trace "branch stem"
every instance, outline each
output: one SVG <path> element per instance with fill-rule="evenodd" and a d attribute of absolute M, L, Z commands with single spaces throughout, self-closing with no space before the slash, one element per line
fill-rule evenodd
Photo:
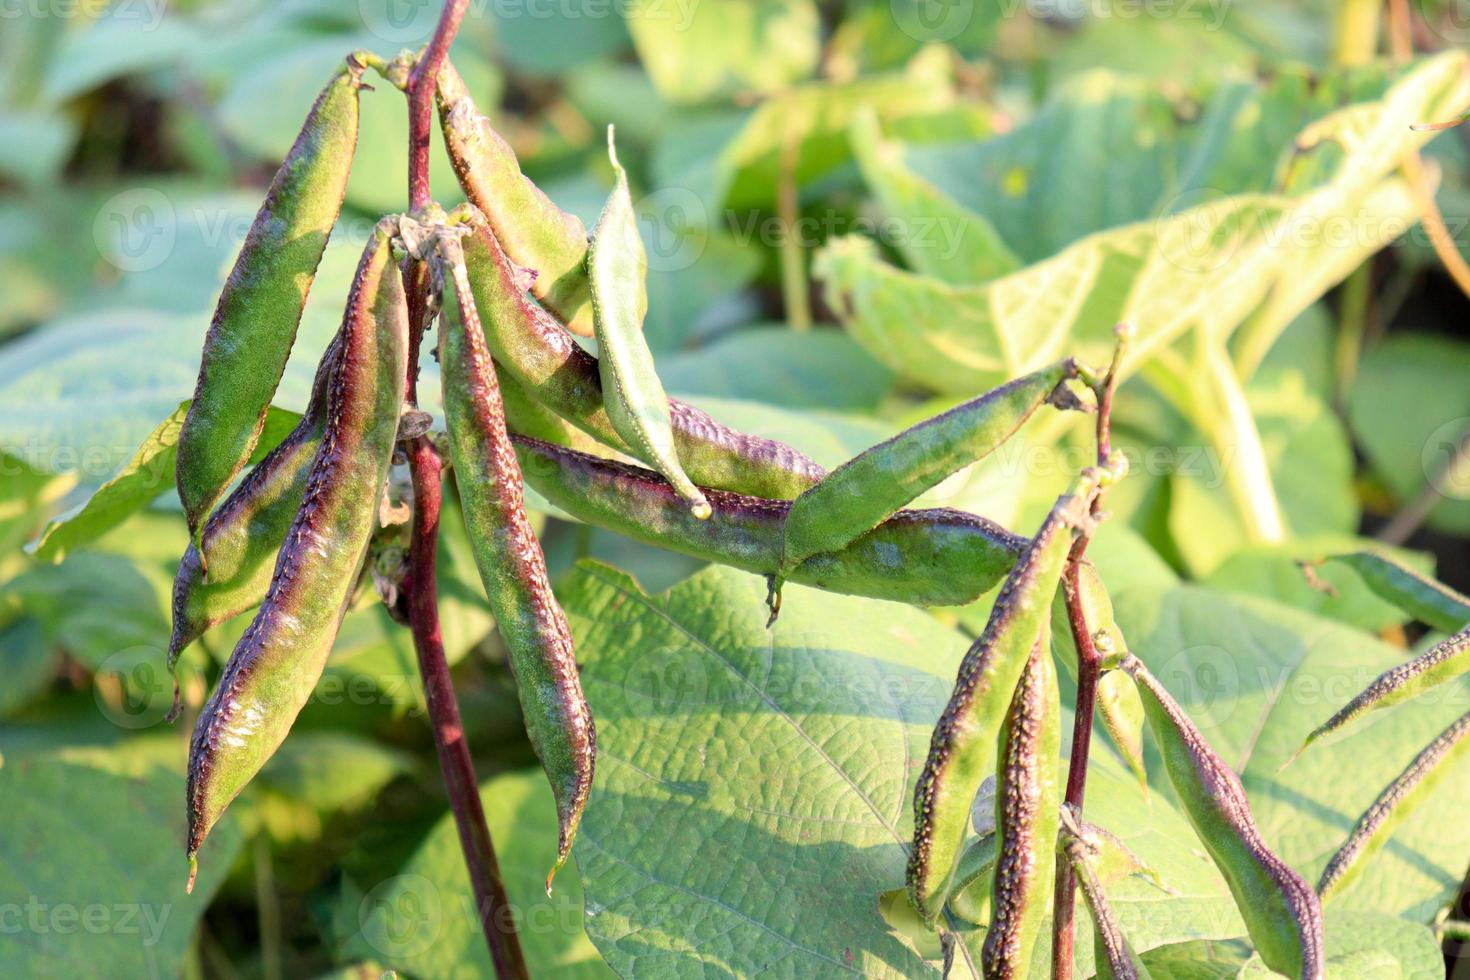
<path fill-rule="evenodd" d="M 1096 527 L 1104 515 L 1102 506 L 1104 491 L 1100 488 L 1091 505 L 1092 524 L 1085 528 L 1074 543 L 1062 584 L 1062 593 L 1067 610 L 1069 626 L 1078 658 L 1078 681 L 1065 801 L 1081 812 L 1084 803 L 1098 679 L 1102 657 L 1094 644 L 1092 627 L 1088 624 L 1079 586 L 1079 567 Z M 1070 980 L 1073 973 L 1075 934 L 1075 899 L 1078 880 L 1070 861 L 1061 856 L 1056 865 L 1053 920 L 1052 975 L 1055 980 Z M 1119 340 L 1112 365 L 1097 392 L 1096 457 L 1099 468 L 1112 465 L 1111 415 L 1122 362 L 1133 328 L 1120 324 L 1117 333 Z"/>
<path fill-rule="evenodd" d="M 436 570 L 443 462 L 429 436 L 420 436 L 407 445 L 413 490 L 413 515 L 410 546 L 410 570 L 402 588 L 425 694 L 427 709 L 448 799 L 454 815 L 478 913 L 496 975 L 503 980 L 520 980 L 529 976 L 486 819 L 442 641 L 438 610 Z M 409 77 L 408 94 L 410 125 L 408 172 L 410 207 L 416 211 L 430 205 L 429 148 L 436 80 L 468 5 L 468 0 L 447 0 L 433 37 Z M 407 398 L 410 405 L 417 405 L 418 353 L 430 321 L 429 278 L 426 264 L 408 259 L 403 270 L 409 302 L 410 338 Z"/>

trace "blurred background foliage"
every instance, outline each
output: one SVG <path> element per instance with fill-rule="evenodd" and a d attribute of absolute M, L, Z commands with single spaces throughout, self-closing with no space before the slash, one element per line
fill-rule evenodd
<path fill-rule="evenodd" d="M 486 0 L 474 3 L 451 56 L 478 102 L 552 199 L 591 224 L 610 185 L 602 131 L 611 122 L 634 180 L 651 265 L 648 334 L 666 387 L 740 428 L 783 439 L 830 466 L 909 423 L 1065 351 L 1100 360 L 1113 322 L 1128 317 L 1142 333 L 1117 418 L 1135 473 L 1112 498 L 1116 526 L 1096 548 L 1145 659 L 1190 654 L 1185 703 L 1274 705 L 1270 691 L 1209 687 L 1198 665 L 1224 644 L 1237 680 L 1266 664 L 1379 663 L 1423 639 L 1349 580 L 1333 598 L 1303 586 L 1293 563 L 1382 532 L 1461 588 L 1469 584 L 1470 488 L 1460 448 L 1470 425 L 1465 303 L 1430 250 L 1398 162 L 1427 137 L 1406 127 L 1470 109 L 1462 46 L 1470 32 L 1455 0 L 1415 4 L 1413 40 L 1426 59 L 1408 73 L 1390 64 L 1374 4 L 1269 0 L 951 0 Z M 138 448 L 191 391 L 208 314 L 265 186 L 331 67 L 356 47 L 390 55 L 427 39 L 439 9 L 425 0 L 25 1 L 0 10 L 0 811 L 0 901 L 24 909 L 23 941 L 0 944 L 7 975 L 210 976 L 485 975 L 408 640 L 367 590 L 346 623 L 321 688 L 279 754 L 210 840 L 196 894 L 182 895 L 182 761 L 188 724 L 245 622 L 227 624 L 185 655 L 185 721 L 164 725 L 169 583 L 185 541 L 167 452 Z M 564 871 L 554 899 L 540 898 L 555 825 L 458 517 L 449 511 L 442 555 L 446 642 L 510 891 L 539 926 L 522 931 L 535 975 L 600 975 L 654 961 L 675 974 L 693 970 L 676 900 L 640 921 L 611 868 L 637 865 L 662 831 L 608 763 L 577 858 L 588 885 L 588 940 L 577 873 Z M 589 690 L 612 744 L 669 748 L 605 687 L 621 634 L 593 614 L 600 585 L 578 559 L 599 558 L 681 603 L 732 601 L 741 579 L 544 515 L 547 553 L 592 670 Z M 382 83 L 364 95 L 362 133 L 346 206 L 311 297 L 277 406 L 300 410 L 368 228 L 407 197 L 403 99 Z M 1470 842 L 1446 817 L 1470 802 L 1459 778 L 1407 825 L 1404 848 L 1358 889 L 1360 911 L 1413 923 L 1399 975 L 1422 975 L 1429 922 L 1455 898 Z M 1025 529 L 1089 452 L 1086 428 L 1040 421 L 1008 452 L 947 482 L 929 497 Z M 1295 863 L 1320 863 L 1381 779 L 1282 788 L 1267 762 L 1248 765 L 1264 720 L 1237 756 L 1270 834 Z M 1470 255 L 1470 149 L 1458 129 L 1423 150 L 1452 234 Z M 1200 917 L 1144 941 L 1162 966 L 1234 961 L 1229 929 Z M 912 615 L 908 629 L 961 650 L 984 608 Z M 1375 730 L 1377 748 L 1415 746 L 1433 718 Z M 446 206 L 462 199 L 436 144 L 433 189 Z M 108 927 L 67 929 L 55 912 L 106 908 Z M 918 958 L 843 968 L 914 974 L 934 969 Z M 814 609 L 858 617 L 853 602 L 809 597 Z M 1320 700 L 1281 725 L 1288 733 L 1325 712 Z M 743 872 L 784 869 L 771 845 Z M 134 930 L 118 923 L 117 902 L 141 903 Z M 742 974 L 766 961 L 732 956 L 721 967 Z M 111 494 L 75 511 L 120 472 Z M 648 876 L 677 890 L 677 871 Z"/>

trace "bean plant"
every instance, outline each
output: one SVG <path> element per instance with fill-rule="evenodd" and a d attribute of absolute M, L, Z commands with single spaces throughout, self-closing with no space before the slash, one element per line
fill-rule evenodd
<path fill-rule="evenodd" d="M 1424 649 L 1323 710 L 1311 730 L 1240 732 L 1177 683 L 1200 665 L 1162 661 L 1151 637 L 1205 608 L 1156 556 L 1096 550 L 1151 486 L 1125 444 L 1139 427 L 1167 417 L 1214 432 L 1234 454 L 1224 493 L 1247 536 L 1268 542 L 1286 521 L 1237 373 L 1258 370 L 1290 323 L 1353 266 L 1261 230 L 1354 207 L 1402 207 L 1414 189 L 1393 172 L 1470 106 L 1470 60 L 1449 54 L 1357 86 L 1304 124 L 1270 174 L 1274 189 L 1200 207 L 1183 201 L 1142 225 L 1097 233 L 1027 266 L 996 239 L 972 248 L 968 283 L 946 268 L 899 269 L 864 239 L 834 241 L 816 263 L 835 316 L 887 367 L 945 393 L 866 448 L 824 467 L 778 432 L 669 395 L 646 329 L 657 294 L 616 127 L 605 126 L 611 189 L 590 228 L 527 177 L 449 56 L 467 4 L 449 0 L 427 47 L 390 54 L 356 49 L 328 76 L 268 189 L 208 320 L 194 394 L 167 424 L 187 546 L 172 571 L 169 720 L 191 725 L 185 782 L 167 801 L 185 816 L 179 883 L 217 882 L 231 859 L 220 839 L 301 728 L 352 610 L 378 602 L 411 636 L 476 931 L 498 977 L 541 975 L 549 965 L 523 909 L 562 889 L 588 889 L 580 918 L 607 963 L 626 975 L 1194 977 L 1209 964 L 1310 980 L 1401 967 L 1400 947 L 1436 950 L 1426 931 L 1342 902 L 1470 746 L 1470 713 L 1440 729 L 1323 854 L 1305 856 L 1267 795 L 1292 791 L 1244 768 L 1261 738 L 1288 775 L 1311 768 L 1345 736 L 1470 674 L 1470 600 L 1395 551 L 1313 543 L 1275 570 L 1302 605 L 1433 631 Z M 544 776 L 509 847 L 487 818 L 446 653 L 440 517 L 462 519 L 473 604 L 492 615 L 525 738 Z M 277 401 L 313 286 L 361 159 L 399 150 L 360 140 L 363 98 L 400 101 L 409 120 L 408 199 L 367 231 L 336 332 L 320 353 L 305 410 L 282 426 Z M 659 597 L 608 565 L 581 564 L 577 587 L 554 586 L 543 513 L 711 567 Z M 1041 430 L 1077 449 L 1044 502 L 995 519 L 945 502 L 940 492 L 1025 445 Z M 855 166 L 883 204 L 936 214 L 963 208 L 902 161 L 876 113 L 859 111 L 845 124 Z M 660 725 L 709 725 L 708 744 L 674 747 L 707 758 L 758 746 L 773 758 L 710 768 L 708 780 L 675 779 L 675 760 L 639 748 L 640 714 Z M 865 655 L 876 674 L 938 684 L 891 700 L 852 695 L 833 710 L 780 678 L 806 668 L 827 684 L 859 682 Z M 695 916 L 672 895 L 690 867 L 780 900 L 759 908 L 713 901 Z M 42 553 L 120 508 L 117 479 L 36 543 Z M 792 871 L 791 886 L 758 880 L 730 840 L 761 837 Z M 464 201 L 432 198 L 430 143 L 441 145 Z M 680 821 L 688 806 L 746 801 L 698 837 Z M 1226 615 L 1193 637 L 1195 650 L 1253 641 Z M 1069 276 L 1087 249 L 1094 268 L 1129 265 L 1127 287 Z M 1140 579 L 1168 580 L 1175 607 L 1139 611 Z M 894 329 L 896 296 L 913 302 L 927 346 Z M 1161 243 L 1193 242 L 1196 264 L 1166 264 Z M 941 622 L 963 626 L 968 649 L 935 641 Z M 1119 389 L 1137 377 L 1156 397 L 1124 405 Z M 847 617 L 863 637 L 809 640 Z M 800 799 L 799 833 L 776 819 L 786 798 Z M 437 395 L 420 375 L 421 351 L 433 355 Z M 232 645 L 215 675 L 201 653 Z M 698 682 L 642 689 L 639 676 Z M 1200 560 L 1181 528 L 1180 565 Z M 790 726 L 791 742 L 765 740 L 770 725 Z M 202 706 L 189 692 L 200 676 L 212 678 Z M 1305 612 L 1279 614 L 1305 636 Z M 534 850 L 537 887 L 519 871 Z M 615 682 L 588 662 L 620 663 Z"/>

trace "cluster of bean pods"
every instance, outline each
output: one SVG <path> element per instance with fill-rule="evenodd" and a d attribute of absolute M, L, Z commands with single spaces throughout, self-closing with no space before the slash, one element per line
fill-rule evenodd
<path fill-rule="evenodd" d="M 643 336 L 646 264 L 627 181 L 608 133 L 614 188 L 591 236 L 529 181 L 447 62 L 436 80 L 443 142 L 469 203 L 450 215 L 435 207 L 380 220 L 364 250 L 338 334 L 322 356 L 308 409 L 295 429 L 239 481 L 288 358 L 310 283 L 340 208 L 355 147 L 362 71 L 371 66 L 402 89 L 412 55 L 390 62 L 359 52 L 327 84 L 275 179 L 218 303 L 179 447 L 178 485 L 192 536 L 174 585 L 171 665 L 189 643 L 231 616 L 257 610 L 200 715 L 190 747 L 187 846 L 191 863 L 213 824 L 279 745 L 316 685 L 364 567 L 396 446 L 423 433 L 423 415 L 404 403 L 414 352 L 399 259 L 426 263 L 432 272 L 449 459 L 487 598 L 508 651 L 529 737 L 552 785 L 561 829 L 555 870 L 566 860 L 593 784 L 597 737 L 566 624 L 524 507 L 523 480 L 568 515 L 649 543 L 766 576 L 775 618 L 784 581 L 922 605 L 966 604 L 1003 583 L 987 626 L 965 657 L 916 787 L 907 891 L 924 921 L 943 931 L 985 927 L 983 966 L 987 977 L 1023 976 L 1049 947 L 1044 933 L 1059 862 L 1076 866 L 1113 976 L 1141 976 L 1089 863 L 1104 836 L 1064 807 L 1059 788 L 1061 716 L 1053 652 L 1071 669 L 1075 625 L 1052 617 L 1064 579 L 1080 592 L 1088 646 L 1109 658 L 1099 684 L 1105 725 L 1141 778 L 1145 716 L 1187 813 L 1234 893 L 1266 965 L 1299 977 L 1321 975 L 1321 919 L 1315 894 L 1260 841 L 1238 781 L 1122 641 L 1103 582 L 1082 557 L 1104 489 L 1123 474 L 1123 458 L 1107 455 L 1080 476 L 1029 539 L 964 511 L 906 509 L 920 494 L 996 449 L 1044 406 L 1106 412 L 1105 377 L 1065 359 L 920 423 L 828 473 L 788 445 L 740 433 L 664 393 Z M 991 774 L 996 782 L 994 835 L 969 841 L 972 801 Z M 573 332 L 597 337 L 597 357 L 574 341 Z"/>

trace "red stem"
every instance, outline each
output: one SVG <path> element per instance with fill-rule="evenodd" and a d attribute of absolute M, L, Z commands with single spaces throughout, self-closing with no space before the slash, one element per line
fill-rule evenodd
<path fill-rule="evenodd" d="M 1101 657 L 1096 648 L 1082 605 L 1078 579 L 1078 567 L 1075 561 L 1069 564 L 1063 583 L 1063 592 L 1071 631 L 1078 656 L 1078 685 L 1065 801 L 1080 809 L 1084 802 L 1099 669 Z M 1053 958 L 1053 977 L 1057 980 L 1071 978 L 1074 955 L 1076 877 L 1069 861 L 1059 860 L 1057 864 L 1054 915 Z M 1078 541 L 1085 549 L 1086 537 Z"/>
<path fill-rule="evenodd" d="M 1101 655 L 1096 648 L 1082 603 L 1078 567 L 1091 540 L 1093 526 L 1082 531 L 1073 546 L 1062 585 L 1070 629 L 1078 659 L 1078 684 L 1065 800 L 1080 812 L 1084 803 Z M 1052 980 L 1071 980 L 1074 960 L 1076 875 L 1069 861 L 1062 859 L 1057 862 L 1053 921 Z M 1098 466 L 1105 466 L 1112 460 L 1111 415 L 1122 352 L 1120 333 L 1120 346 L 1098 395 L 1096 434 Z M 1102 518 L 1102 494 L 1099 490 L 1090 507 L 1094 524 Z"/>
<path fill-rule="evenodd" d="M 447 0 L 434 34 L 410 75 L 408 91 L 410 123 L 409 170 L 409 192 L 411 209 L 426 207 L 431 201 L 429 173 L 429 153 L 435 88 L 438 75 L 468 6 L 468 0 Z"/>
<path fill-rule="evenodd" d="M 502 980 L 520 980 L 529 976 L 478 790 L 478 784 L 442 642 L 437 601 L 436 563 L 443 463 L 430 438 L 420 437 L 407 446 L 413 489 L 413 517 L 410 548 L 410 571 L 402 586 L 426 698 L 427 708 L 449 802 L 455 819 L 478 912 L 496 974 Z M 429 151 L 434 92 L 437 76 L 464 15 L 469 0 L 448 0 L 432 39 L 410 77 L 408 93 L 410 119 L 409 190 L 411 208 L 416 211 L 430 204 Z M 407 398 L 410 404 L 417 404 L 418 353 L 429 322 L 429 278 L 424 263 L 409 260 L 403 269 L 409 299 L 410 351 Z"/>

